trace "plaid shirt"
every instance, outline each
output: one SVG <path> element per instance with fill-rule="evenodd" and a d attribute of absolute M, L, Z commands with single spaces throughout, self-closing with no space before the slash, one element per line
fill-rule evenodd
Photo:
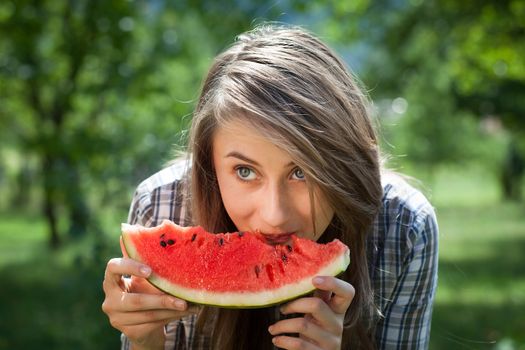
<path fill-rule="evenodd" d="M 377 305 L 383 315 L 376 325 L 376 341 L 378 349 L 428 349 L 432 309 L 437 283 L 438 249 L 438 229 L 434 210 L 424 196 L 395 174 L 384 174 L 382 178 L 383 190 L 382 207 L 374 222 L 368 241 L 370 275 Z M 128 222 L 145 226 L 156 226 L 165 218 L 182 225 L 187 225 L 189 220 L 185 208 L 180 204 L 184 202 L 182 186 L 180 180 L 185 170 L 184 165 L 180 163 L 170 166 L 155 174 L 140 184 L 136 191 L 131 205 Z M 210 349 L 209 336 L 195 334 L 196 316 L 190 316 L 166 325 L 166 339 L 165 349 Z M 122 349 L 128 350 L 130 346 L 127 338 L 122 335 Z"/>

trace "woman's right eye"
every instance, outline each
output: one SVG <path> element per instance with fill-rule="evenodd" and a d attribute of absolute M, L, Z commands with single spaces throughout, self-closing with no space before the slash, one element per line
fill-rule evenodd
<path fill-rule="evenodd" d="M 252 180 L 256 179 L 256 175 L 254 171 L 251 169 L 250 168 L 241 166 L 242 167 L 237 167 L 236 170 L 237 175 L 241 180 L 246 181 Z"/>

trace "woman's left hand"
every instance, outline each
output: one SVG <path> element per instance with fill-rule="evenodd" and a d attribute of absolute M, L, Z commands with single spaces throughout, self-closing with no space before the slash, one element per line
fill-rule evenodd
<path fill-rule="evenodd" d="M 269 332 L 274 336 L 272 340 L 275 346 L 285 349 L 341 349 L 344 319 L 345 314 L 353 299 L 355 292 L 354 287 L 350 284 L 334 277 L 319 276 L 313 279 L 313 284 L 317 289 L 313 297 L 300 298 L 281 306 L 281 313 L 285 314 L 296 313 L 303 313 L 304 317 L 288 319 L 279 321 L 269 327 Z M 298 333 L 300 337 L 294 337 L 287 335 L 280 335 L 284 333 Z"/>

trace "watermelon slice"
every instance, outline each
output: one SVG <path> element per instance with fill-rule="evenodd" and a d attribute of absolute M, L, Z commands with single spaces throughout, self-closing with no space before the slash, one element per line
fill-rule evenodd
<path fill-rule="evenodd" d="M 309 293 L 315 289 L 311 281 L 316 275 L 334 276 L 345 270 L 350 263 L 349 248 L 338 240 L 325 244 L 319 244 L 313 241 L 292 236 L 289 244 L 275 245 L 268 244 L 262 234 L 243 232 L 212 234 L 199 227 L 181 227 L 166 219 L 157 227 L 147 228 L 136 225 L 122 224 L 122 238 L 125 251 L 130 258 L 147 264 L 153 271 L 148 280 L 154 285 L 165 292 L 194 303 L 233 308 L 252 308 L 270 306 Z"/>

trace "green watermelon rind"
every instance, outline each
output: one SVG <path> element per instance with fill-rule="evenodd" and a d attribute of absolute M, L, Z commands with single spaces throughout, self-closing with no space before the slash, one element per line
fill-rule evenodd
<path fill-rule="evenodd" d="M 316 272 L 315 274 L 304 277 L 301 281 L 295 283 L 291 283 L 270 291 L 254 292 L 207 292 L 188 288 L 174 284 L 152 272 L 147 279 L 150 284 L 162 291 L 166 293 L 195 304 L 225 308 L 238 309 L 251 309 L 268 307 L 282 303 L 308 294 L 312 292 L 316 289 L 312 283 L 312 279 L 316 276 L 337 276 L 346 270 L 350 263 L 350 254 L 347 248 L 341 254 L 337 256 L 323 268 Z M 126 238 L 126 234 L 122 234 L 122 239 L 127 255 L 134 260 L 141 262 L 142 260 L 132 244 L 130 244 Z M 129 232 L 130 225 L 124 224 L 126 228 Z M 244 301 L 239 304 L 239 300 Z"/>

